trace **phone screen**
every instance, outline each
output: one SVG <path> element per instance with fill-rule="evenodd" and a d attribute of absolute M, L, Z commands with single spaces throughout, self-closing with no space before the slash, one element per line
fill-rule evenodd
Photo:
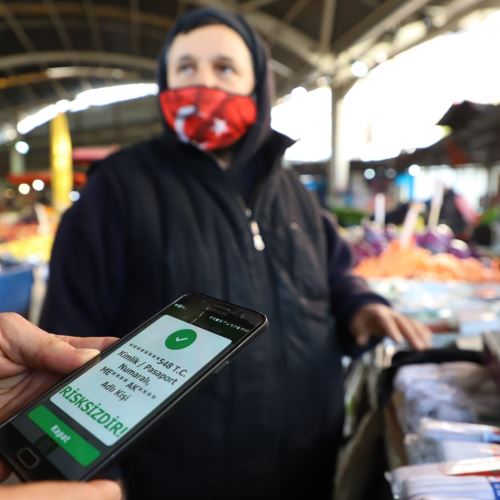
<path fill-rule="evenodd" d="M 33 469 L 38 468 L 44 477 L 53 466 L 69 478 L 85 477 L 88 470 L 108 457 L 143 422 L 166 406 L 210 365 L 214 366 L 224 354 L 231 350 L 231 346 L 250 334 L 257 328 L 256 322 L 262 323 L 262 316 L 250 311 L 240 315 L 211 308 L 206 299 L 202 305 L 198 296 L 188 295 L 170 306 L 138 332 L 127 337 L 82 373 L 64 383 L 13 419 L 10 424 L 33 445 L 18 458 L 27 469 L 36 461 L 33 457 L 43 457 L 44 464 L 36 463 Z"/>

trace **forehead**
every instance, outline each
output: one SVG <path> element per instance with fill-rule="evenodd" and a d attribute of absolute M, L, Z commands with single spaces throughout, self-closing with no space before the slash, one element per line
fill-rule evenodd
<path fill-rule="evenodd" d="M 168 60 L 174 60 L 184 56 L 205 57 L 212 57 L 215 55 L 221 55 L 232 58 L 238 61 L 251 61 L 251 55 L 249 50 L 241 36 L 234 30 L 222 24 L 216 24 L 199 27 L 187 33 L 180 33 L 175 37 L 168 53 Z"/>

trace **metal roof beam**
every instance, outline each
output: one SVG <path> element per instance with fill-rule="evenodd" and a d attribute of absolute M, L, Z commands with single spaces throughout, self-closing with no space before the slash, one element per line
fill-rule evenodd
<path fill-rule="evenodd" d="M 94 46 L 98 51 L 102 51 L 103 49 L 102 39 L 98 27 L 98 21 L 94 6 L 91 0 L 83 0 L 83 5 L 91 34 L 92 40 Z"/>
<path fill-rule="evenodd" d="M 72 125 L 71 135 L 73 144 L 76 147 L 107 145 L 114 143 L 125 143 L 136 142 L 140 139 L 146 138 L 161 133 L 163 129 L 162 124 L 157 120 L 151 121 L 140 121 L 129 123 L 118 123 L 113 127 L 108 126 L 95 128 L 81 128 L 78 122 Z M 37 149 L 44 150 L 48 148 L 47 134 L 48 128 L 46 127 L 44 131 L 38 131 L 29 135 L 29 141 L 32 151 Z"/>
<path fill-rule="evenodd" d="M 337 0 L 323 0 L 323 7 L 321 19 L 321 23 L 320 38 L 319 49 L 320 53 L 325 53 L 330 52 L 330 48 L 335 20 L 336 9 L 337 5 Z"/>
<path fill-rule="evenodd" d="M 31 18 L 27 19 L 19 19 L 18 22 L 22 25 L 24 29 L 49 29 L 52 25 L 51 21 L 47 18 L 36 19 Z M 118 35 L 125 36 L 130 35 L 130 30 L 129 26 L 116 21 L 114 22 L 107 22 L 103 28 L 103 29 L 112 36 Z M 73 18 L 64 20 L 66 30 L 70 32 L 74 29 L 83 30 L 88 30 L 88 20 L 84 18 L 77 19 Z M 149 38 L 160 43 L 165 39 L 165 30 L 154 28 L 150 28 L 142 33 L 142 36 Z M 2 35 L 2 34 L 10 29 L 6 24 L 0 22 L 0 40 Z M 98 50 L 96 46 L 94 50 Z M 103 49 L 99 51 L 105 51 Z"/>
<path fill-rule="evenodd" d="M 187 4 L 186 2 L 178 1 L 176 10 L 175 19 L 177 19 L 184 14 L 187 9 Z"/>
<path fill-rule="evenodd" d="M 91 15 L 94 20 L 98 18 L 105 19 L 109 19 L 126 22 L 130 21 L 130 13 L 128 7 L 123 7 L 111 5 L 98 5 L 94 4 L 89 0 L 82 0 L 82 3 L 58 1 L 57 6 L 58 10 L 61 15 L 74 16 L 83 16 L 89 13 L 94 12 Z M 23 2 L 9 5 L 8 9 L 14 14 L 25 16 L 35 16 L 39 17 L 48 15 L 47 7 L 39 2 Z M 139 21 L 143 26 L 149 26 L 161 29 L 168 30 L 172 25 L 172 18 L 158 14 L 145 13 L 140 11 L 136 13 Z M 0 17 L 4 15 L 5 9 L 1 2 L 0 5 Z"/>
<path fill-rule="evenodd" d="M 20 43 L 27 52 L 36 52 L 36 48 L 29 37 L 27 35 L 23 28 L 11 11 L 11 8 L 3 1 L 5 0 L 0 0 L 0 7 L 5 20 L 12 31 Z"/>
<path fill-rule="evenodd" d="M 48 10 L 49 16 L 53 24 L 60 39 L 65 50 L 73 50 L 73 46 L 63 23 L 54 3 L 53 0 L 43 0 L 44 4 L 46 5 Z"/>
<path fill-rule="evenodd" d="M 35 64 L 40 65 L 54 64 L 77 59 L 82 63 L 102 66 L 108 65 L 124 67 L 155 73 L 157 68 L 157 60 L 121 53 L 82 51 L 50 51 L 48 52 L 39 52 L 32 54 L 26 53 L 4 56 L 0 58 L 0 70 L 3 71 L 13 68 L 27 66 Z"/>
<path fill-rule="evenodd" d="M 240 7 L 243 13 L 246 13 L 251 12 L 266 6 L 267 5 L 275 2 L 278 0 L 248 0 Z"/>
<path fill-rule="evenodd" d="M 268 38 L 272 38 L 277 27 L 280 32 L 280 37 L 276 40 L 276 44 L 279 45 L 309 64 L 314 67 L 318 64 L 318 55 L 314 49 L 317 44 L 313 39 L 299 31 L 291 27 L 269 15 L 255 12 L 247 15 L 248 20 L 254 27 Z"/>
<path fill-rule="evenodd" d="M 403 2 L 400 0 L 387 0 L 345 34 L 335 41 L 335 45 L 342 47 L 351 47 L 354 45 L 370 39 L 377 39 L 385 33 L 397 27 L 404 21 L 419 11 L 433 0 L 407 0 Z"/>
<path fill-rule="evenodd" d="M 131 37 L 132 53 L 136 54 L 136 55 L 140 53 L 140 24 L 138 14 L 140 11 L 139 0 L 129 0 L 130 26 L 131 24 Z"/>
<path fill-rule="evenodd" d="M 28 55 L 31 53 L 36 53 L 37 49 L 21 25 L 11 11 L 9 6 L 2 0 L 0 0 L 0 7 L 3 12 L 4 18 L 14 34 L 25 49 Z M 68 94 L 65 88 L 58 82 L 51 82 L 56 94 L 60 98 L 66 98 Z M 31 87 L 28 92 L 31 96 L 36 95 Z M 27 89 L 30 87 L 22 87 Z M 44 66 L 42 69 L 46 69 Z"/>
<path fill-rule="evenodd" d="M 281 35 L 281 31 L 284 26 L 289 26 L 292 21 L 301 13 L 306 6 L 310 4 L 311 0 L 296 0 L 290 9 L 286 14 L 282 20 L 276 19 L 276 24 L 275 29 L 272 36 L 268 36 L 268 41 L 271 49 L 276 42 Z"/>
<path fill-rule="evenodd" d="M 81 67 L 71 66 L 65 67 L 57 67 L 37 72 L 22 73 L 15 75 L 0 77 L 0 91 L 5 89 L 18 87 L 51 80 L 74 79 L 85 79 L 91 77 L 105 80 L 126 81 L 140 81 L 140 74 L 136 71 L 124 70 L 120 68 L 79 66 Z"/>
<path fill-rule="evenodd" d="M 437 27 L 432 27 L 421 37 L 408 43 L 393 44 L 392 48 L 388 56 L 389 59 L 418 45 L 450 31 L 456 28 L 459 23 L 463 18 L 477 10 L 489 8 L 493 5 L 491 0 L 455 0 L 448 4 L 446 10 L 448 14 L 445 23 Z M 365 53 L 365 47 L 359 45 L 345 51 L 338 56 L 339 70 L 336 76 L 336 84 L 344 85 L 349 81 L 353 82 L 355 79 L 348 68 L 352 59 L 362 57 Z"/>
<path fill-rule="evenodd" d="M 258 11 L 249 13 L 245 16 L 249 23 L 267 37 L 272 39 L 277 29 L 280 31 L 280 36 L 275 42 L 311 65 L 316 66 L 318 62 L 318 54 L 314 51 L 317 45 L 316 41 L 298 30 L 288 25 L 284 22 L 270 15 L 263 12 Z M 238 7 L 233 4 L 223 0 L 179 0 L 199 5 L 220 7 L 237 13 Z"/>
<path fill-rule="evenodd" d="M 282 63 L 274 59 L 270 59 L 270 66 L 273 71 L 277 74 L 287 79 L 291 77 L 294 73 L 289 67 Z"/>
<path fill-rule="evenodd" d="M 43 0 L 48 9 L 50 19 L 53 24 L 65 50 L 69 51 L 73 51 L 73 45 L 63 22 L 58 12 L 55 4 L 53 0 Z M 83 85 L 82 86 L 83 88 L 88 89 L 92 88 L 92 85 L 88 79 L 84 78 L 82 81 Z M 74 65 L 78 64 L 78 61 L 73 61 Z"/>

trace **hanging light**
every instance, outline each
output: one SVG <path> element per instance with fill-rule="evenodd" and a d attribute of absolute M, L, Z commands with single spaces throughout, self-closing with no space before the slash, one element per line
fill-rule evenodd
<path fill-rule="evenodd" d="M 360 78 L 364 77 L 368 74 L 369 70 L 367 64 L 362 61 L 358 60 L 352 62 L 350 69 L 351 69 L 351 73 L 358 78 Z"/>
<path fill-rule="evenodd" d="M 20 154 L 23 155 L 27 154 L 29 152 L 30 148 L 29 144 L 25 141 L 17 141 L 14 146 L 16 151 Z"/>
<path fill-rule="evenodd" d="M 25 195 L 29 194 L 31 189 L 29 185 L 26 183 L 22 183 L 18 186 L 18 190 L 20 194 Z"/>
<path fill-rule="evenodd" d="M 418 175 L 420 172 L 420 166 L 416 164 L 412 164 L 408 169 L 409 176 L 410 175 L 414 177 L 418 176 Z"/>
<path fill-rule="evenodd" d="M 375 178 L 376 174 L 375 170 L 372 168 L 368 168 L 364 170 L 363 175 L 366 180 L 372 180 Z"/>

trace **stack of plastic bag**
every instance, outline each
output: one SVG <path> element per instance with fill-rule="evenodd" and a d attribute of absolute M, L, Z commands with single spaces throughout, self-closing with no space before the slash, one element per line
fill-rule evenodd
<path fill-rule="evenodd" d="M 498 500 L 500 493 L 500 476 L 468 475 L 452 475 L 453 469 L 474 467 L 478 470 L 482 469 L 479 460 L 471 460 L 442 464 L 415 465 L 411 466 L 400 467 L 387 474 L 387 478 L 390 482 L 394 497 L 401 500 L 448 499 L 489 500 Z M 499 467 L 500 463 L 499 459 L 484 459 L 485 473 Z"/>
<path fill-rule="evenodd" d="M 492 426 L 476 424 L 439 421 L 433 419 L 423 418 L 415 434 L 406 434 L 404 442 L 409 462 L 413 464 L 420 464 L 460 460 L 475 458 L 500 457 L 500 428 Z"/>
<path fill-rule="evenodd" d="M 418 435 L 424 438 L 440 441 L 447 440 L 452 440 L 469 441 L 500 444 L 500 427 L 479 424 L 443 421 L 427 418 L 423 418 L 417 430 Z"/>
<path fill-rule="evenodd" d="M 399 369 L 394 381 L 394 387 L 402 396 L 403 402 L 398 411 L 398 418 L 404 431 L 409 432 L 415 432 L 423 418 L 431 418 L 443 421 L 466 422 L 473 423 L 491 420 L 494 415 L 498 418 L 500 405 L 500 397 L 498 389 L 485 368 L 477 364 L 468 362 L 451 362 L 453 363 L 407 365 Z"/>
<path fill-rule="evenodd" d="M 484 422 L 498 422 L 500 418 L 500 394 L 488 371 L 478 364 L 465 362 L 409 365 L 401 367 L 394 380 L 394 387 L 398 394 L 396 410 L 401 427 L 405 432 L 405 444 L 410 465 L 393 470 L 387 475 L 395 497 L 402 500 L 500 500 L 500 426 L 484 425 Z"/>

